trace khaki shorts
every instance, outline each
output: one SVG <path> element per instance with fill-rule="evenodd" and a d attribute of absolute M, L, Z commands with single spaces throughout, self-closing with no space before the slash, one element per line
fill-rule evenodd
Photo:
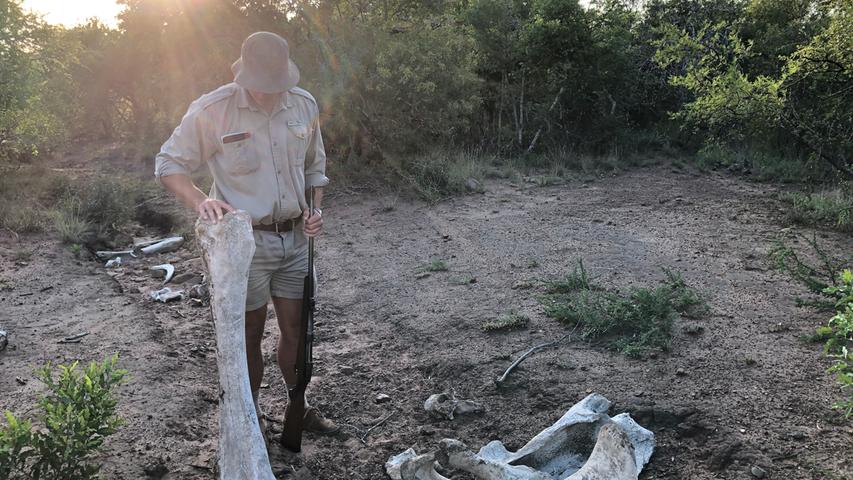
<path fill-rule="evenodd" d="M 292 231 L 281 233 L 262 231 L 253 231 L 256 246 L 256 250 L 250 266 L 247 292 L 246 311 L 252 311 L 264 306 L 270 301 L 271 296 L 288 299 L 302 299 L 304 282 L 308 269 L 308 243 L 300 225 Z"/>

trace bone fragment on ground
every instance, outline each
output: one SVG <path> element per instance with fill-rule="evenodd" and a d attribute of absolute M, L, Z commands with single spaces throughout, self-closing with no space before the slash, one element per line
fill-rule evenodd
<path fill-rule="evenodd" d="M 454 395 L 446 393 L 433 394 L 425 401 L 424 408 L 429 414 L 437 418 L 453 420 L 455 415 L 461 415 L 473 413 L 480 413 L 484 411 L 483 405 L 470 400 L 462 400 L 456 399 Z"/>
<path fill-rule="evenodd" d="M 120 256 L 112 259 L 106 262 L 105 267 L 106 268 L 112 268 L 117 267 L 122 265 L 122 257 Z"/>
<path fill-rule="evenodd" d="M 169 237 L 151 245 L 141 248 L 140 251 L 144 254 L 148 255 L 158 253 L 166 253 L 176 251 L 184 244 L 184 237 Z"/>
<path fill-rule="evenodd" d="M 435 471 L 435 456 L 431 453 L 420 455 L 415 454 L 415 450 L 411 448 L 398 455 L 391 457 L 385 465 L 387 473 L 392 480 L 450 480 Z"/>
<path fill-rule="evenodd" d="M 246 356 L 244 317 L 249 267 L 255 248 L 250 218 L 247 213 L 241 211 L 230 213 L 217 223 L 201 220 L 196 223 L 196 232 L 208 273 L 212 313 L 215 326 L 220 387 L 219 471 L 221 480 L 274 480 L 264 440 L 260 430 L 249 383 Z"/>
<path fill-rule="evenodd" d="M 0 330 L 0 351 L 4 350 L 8 344 L 8 336 L 7 332 L 1 329 Z"/>
<path fill-rule="evenodd" d="M 165 303 L 172 301 L 178 300 L 182 300 L 184 297 L 184 291 L 180 290 L 173 290 L 169 287 L 165 287 L 161 289 L 151 292 L 150 295 L 153 300 Z"/>
<path fill-rule="evenodd" d="M 110 260 L 117 257 L 131 257 L 135 256 L 134 250 L 125 250 L 121 251 L 96 251 L 95 254 L 100 260 L 105 261 Z"/>
<path fill-rule="evenodd" d="M 611 403 L 601 395 L 591 394 L 574 406 L 554 424 L 542 431 L 516 452 L 509 452 L 500 441 L 491 441 L 475 454 L 460 441 L 452 439 L 441 440 L 436 458 L 442 466 L 471 473 L 475 478 L 485 480 L 636 480 L 640 472 L 651 456 L 654 446 L 654 434 L 634 422 L 627 413 L 610 418 L 607 414 Z M 418 458 L 413 450 L 409 456 L 399 460 L 400 471 L 405 471 L 406 463 Z M 409 478 L 402 476 L 400 480 L 416 480 L 416 476 Z"/>

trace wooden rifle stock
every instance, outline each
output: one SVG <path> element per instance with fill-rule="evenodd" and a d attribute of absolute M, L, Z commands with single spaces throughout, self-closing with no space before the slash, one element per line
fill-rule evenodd
<path fill-rule="evenodd" d="M 305 391 L 311 379 L 313 366 L 313 355 L 314 317 L 315 302 L 314 293 L 315 289 L 314 278 L 314 238 L 308 237 L 308 272 L 304 279 L 301 315 L 297 348 L 297 356 L 295 365 L 296 383 L 288 392 L 289 402 L 286 412 L 281 441 L 282 446 L 293 452 L 301 452 L 303 425 L 305 414 Z M 314 186 L 310 188 L 309 208 L 310 215 L 314 215 Z"/>

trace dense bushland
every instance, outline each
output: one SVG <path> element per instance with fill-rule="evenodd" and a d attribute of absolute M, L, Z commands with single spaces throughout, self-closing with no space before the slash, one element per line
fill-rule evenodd
<path fill-rule="evenodd" d="M 853 176 L 853 3 L 843 0 L 596 0 L 583 5 L 577 0 L 455 0 L 415 1 L 289 0 L 256 2 L 241 0 L 125 0 L 117 30 L 93 21 L 74 28 L 57 28 L 21 11 L 19 0 L 0 1 L 0 160 L 27 162 L 78 141 L 120 141 L 137 161 L 148 163 L 193 98 L 231 79 L 230 63 L 238 57 L 241 41 L 253 30 L 271 30 L 288 37 L 305 86 L 320 100 L 326 141 L 335 165 L 401 174 L 425 197 L 434 198 L 460 191 L 466 179 L 431 172 L 489 174 L 489 169 L 458 161 L 460 151 L 490 158 L 542 162 L 554 171 L 588 164 L 605 166 L 654 151 L 696 157 L 701 168 L 723 167 L 765 179 L 816 183 L 850 181 Z M 853 204 L 849 187 L 840 184 L 838 204 L 842 218 Z M 806 201 L 792 203 L 812 219 Z"/>

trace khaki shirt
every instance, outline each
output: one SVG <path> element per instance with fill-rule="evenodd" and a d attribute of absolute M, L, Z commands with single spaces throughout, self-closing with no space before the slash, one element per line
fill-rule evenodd
<path fill-rule="evenodd" d="M 305 196 L 306 187 L 327 185 L 330 181 L 325 175 L 326 157 L 318 121 L 319 109 L 313 97 L 302 88 L 294 88 L 283 94 L 281 103 L 270 116 L 257 105 L 246 90 L 235 83 L 230 83 L 204 95 L 192 103 L 182 120 L 155 158 L 155 176 L 159 179 L 164 176 L 190 173 L 206 162 L 214 181 L 210 195 L 250 214 L 254 223 L 268 224 L 300 216 L 302 211 L 308 208 Z"/>

